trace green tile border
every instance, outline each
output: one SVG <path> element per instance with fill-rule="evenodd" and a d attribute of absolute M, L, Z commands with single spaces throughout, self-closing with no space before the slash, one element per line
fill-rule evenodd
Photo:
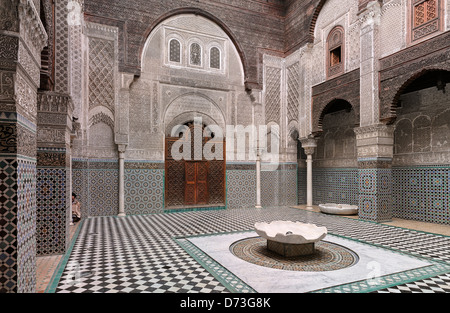
<path fill-rule="evenodd" d="M 212 205 L 212 206 L 203 207 L 191 208 L 185 208 L 171 209 L 167 209 L 167 207 L 163 213 L 164 214 L 182 213 L 187 212 L 211 211 L 226 210 L 226 206 L 216 206 Z"/>
<path fill-rule="evenodd" d="M 226 287 L 230 292 L 235 293 L 256 293 L 256 291 L 227 269 L 217 262 L 212 258 L 187 239 L 188 237 L 182 238 L 173 238 L 176 243 L 177 243 L 192 257 L 204 268 Z"/>

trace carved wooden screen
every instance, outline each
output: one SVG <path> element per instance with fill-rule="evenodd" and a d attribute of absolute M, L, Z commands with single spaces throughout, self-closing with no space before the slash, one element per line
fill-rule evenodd
<path fill-rule="evenodd" d="M 440 30 L 440 5 L 439 0 L 412 0 L 412 41 L 417 40 Z"/>
<path fill-rule="evenodd" d="M 208 185 L 209 197 L 209 204 L 220 205 L 225 204 L 225 177 L 226 169 L 225 165 L 226 155 L 226 144 L 224 139 L 223 143 L 218 141 L 215 146 L 216 147 L 223 144 L 222 148 L 223 150 L 223 160 L 213 160 L 209 161 Z M 209 142 L 214 143 L 214 139 Z"/>
<path fill-rule="evenodd" d="M 171 152 L 172 146 L 179 138 L 166 138 L 166 149 L 165 153 L 166 157 L 165 166 L 165 203 L 166 207 L 175 207 L 184 205 L 185 172 L 184 165 L 184 161 L 177 161 L 173 159 Z"/>

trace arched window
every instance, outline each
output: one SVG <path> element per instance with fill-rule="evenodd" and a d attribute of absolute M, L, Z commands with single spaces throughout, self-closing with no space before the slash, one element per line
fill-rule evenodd
<path fill-rule="evenodd" d="M 330 33 L 327 39 L 327 48 L 328 52 L 327 61 L 327 77 L 330 78 L 343 73 L 344 71 L 344 62 L 345 58 L 344 49 L 344 29 L 340 26 L 336 26 Z"/>
<path fill-rule="evenodd" d="M 190 64 L 192 65 L 201 66 L 202 62 L 202 51 L 201 46 L 197 43 L 192 43 L 190 47 Z"/>
<path fill-rule="evenodd" d="M 435 32 L 439 31 L 441 23 L 440 18 L 441 13 L 440 2 L 442 0 L 411 0 L 412 8 L 412 22 L 411 41 L 417 40 Z"/>
<path fill-rule="evenodd" d="M 220 50 L 216 47 L 212 47 L 210 50 L 210 68 L 219 69 L 221 68 L 221 54 Z"/>
<path fill-rule="evenodd" d="M 181 63 L 181 45 L 179 41 L 175 39 L 171 39 L 169 45 L 169 61 L 172 62 Z"/>

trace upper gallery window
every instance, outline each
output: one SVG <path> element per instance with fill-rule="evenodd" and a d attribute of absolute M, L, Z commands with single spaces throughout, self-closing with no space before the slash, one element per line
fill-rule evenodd
<path fill-rule="evenodd" d="M 220 69 L 221 67 L 221 54 L 220 50 L 216 47 L 212 47 L 210 50 L 210 68 L 216 69 Z"/>
<path fill-rule="evenodd" d="M 166 35 L 164 57 L 164 62 L 166 66 L 177 68 L 183 68 L 195 71 L 200 71 L 209 72 L 213 74 L 225 74 L 226 65 L 225 60 L 226 60 L 225 49 L 225 41 L 221 38 L 212 38 L 205 36 L 194 36 L 191 34 L 180 33 L 171 32 L 170 34 Z"/>
<path fill-rule="evenodd" d="M 327 39 L 327 49 L 328 53 L 327 60 L 327 77 L 329 78 L 343 73 L 344 71 L 344 38 L 344 29 L 340 26 L 336 26 L 330 33 Z"/>
<path fill-rule="evenodd" d="M 440 11 L 440 0 L 412 0 L 412 25 L 411 40 L 414 41 L 424 37 L 440 30 Z"/>
<path fill-rule="evenodd" d="M 181 45 L 179 41 L 175 39 L 171 39 L 169 45 L 169 58 L 170 62 L 174 62 L 179 63 L 181 62 Z"/>
<path fill-rule="evenodd" d="M 202 51 L 201 46 L 197 43 L 192 43 L 190 47 L 190 64 L 192 65 L 201 66 L 202 64 Z"/>

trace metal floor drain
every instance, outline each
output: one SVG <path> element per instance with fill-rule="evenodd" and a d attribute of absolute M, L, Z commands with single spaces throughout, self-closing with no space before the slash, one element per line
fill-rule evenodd
<path fill-rule="evenodd" d="M 84 271 L 80 273 L 79 278 L 89 278 L 95 275 L 95 272 L 89 271 Z"/>

